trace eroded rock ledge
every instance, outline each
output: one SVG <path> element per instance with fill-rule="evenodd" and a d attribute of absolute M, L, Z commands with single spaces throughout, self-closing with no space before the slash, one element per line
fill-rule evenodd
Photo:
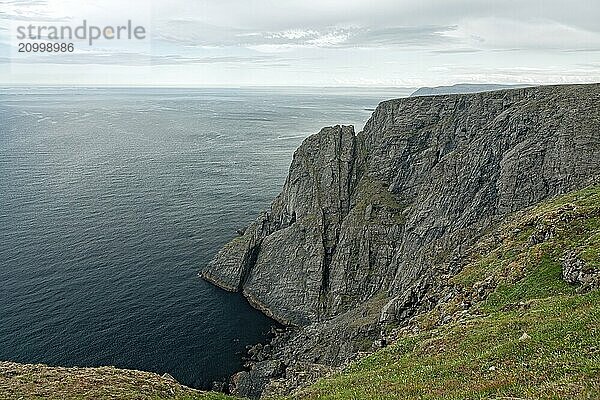
<path fill-rule="evenodd" d="M 433 308 L 441 299 L 435 295 L 440 282 L 456 273 L 461 255 L 476 239 L 508 215 L 556 195 L 580 188 L 600 173 L 600 84 L 538 87 L 476 94 L 410 98 L 381 102 L 362 132 L 355 134 L 352 127 L 342 126 L 327 128 L 307 139 L 295 153 L 284 188 L 269 208 L 238 237 L 224 247 L 201 273 L 204 278 L 225 289 L 242 292 L 252 304 L 283 324 L 301 327 L 274 343 L 270 357 L 289 365 L 300 362 L 338 366 L 377 340 L 383 324 L 400 324 L 415 314 Z"/>

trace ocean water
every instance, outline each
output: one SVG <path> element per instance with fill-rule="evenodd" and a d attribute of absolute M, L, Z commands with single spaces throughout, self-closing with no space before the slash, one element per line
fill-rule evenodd
<path fill-rule="evenodd" d="M 293 152 L 305 137 L 324 126 L 340 123 L 357 125 L 357 132 L 380 100 L 407 95 L 406 90 L 291 89 L 0 88 L 0 360 L 70 366 L 112 365 L 161 373 L 167 372 L 186 385 L 204 388 L 240 369 L 245 346 L 265 340 L 274 322 L 249 306 L 240 294 L 228 293 L 202 281 L 197 274 L 223 244 L 235 236 L 235 230 L 248 224 L 261 210 L 265 210 L 284 182 Z"/>

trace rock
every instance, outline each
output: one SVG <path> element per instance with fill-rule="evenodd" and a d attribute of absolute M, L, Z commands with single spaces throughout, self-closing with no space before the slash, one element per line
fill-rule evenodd
<path fill-rule="evenodd" d="M 578 259 L 575 252 L 569 252 L 563 257 L 562 268 L 562 276 L 565 281 L 570 284 L 581 284 L 584 276 L 583 272 L 585 264 L 582 260 Z"/>
<path fill-rule="evenodd" d="M 165 379 L 173 381 L 176 381 L 174 377 L 168 373 L 165 373 L 160 376 L 164 379 Z"/>
<path fill-rule="evenodd" d="M 572 284 L 581 285 L 583 291 L 600 287 L 600 271 L 599 269 L 587 266 L 586 262 L 579 257 L 576 251 L 570 251 L 562 259 L 562 277 L 567 283 Z"/>
<path fill-rule="evenodd" d="M 300 388 L 308 386 L 320 378 L 329 375 L 335 371 L 333 368 L 320 364 L 297 362 L 286 368 L 284 376 L 278 379 L 273 380 L 264 388 L 263 397 L 268 398 L 276 398 L 289 395 L 291 392 Z"/>
<path fill-rule="evenodd" d="M 223 393 L 226 391 L 227 387 L 227 386 L 226 382 L 220 381 L 214 381 L 211 388 L 212 391 L 217 392 Z"/>
<path fill-rule="evenodd" d="M 201 273 L 204 278 L 226 289 L 242 291 L 252 304 L 274 318 L 286 324 L 303 325 L 321 318 L 325 307 L 321 293 L 326 291 L 328 270 L 340 232 L 340 226 L 350 207 L 350 194 L 354 186 L 355 136 L 352 127 L 337 126 L 323 129 L 318 135 L 310 136 L 296 152 L 283 191 L 273 203 L 270 212 L 265 213 L 249 226 L 244 235 L 227 244 Z M 279 265 L 281 269 L 277 275 L 273 274 L 272 265 Z"/>
<path fill-rule="evenodd" d="M 532 338 L 525 332 L 519 337 L 519 341 L 524 342 L 522 341 L 526 341 Z"/>
<path fill-rule="evenodd" d="M 280 377 L 284 371 L 283 365 L 280 361 L 274 360 L 266 361 L 255 363 L 250 371 L 243 371 L 236 374 L 231 378 L 230 391 L 233 395 L 254 399 L 260 397 L 264 389 L 271 379 Z"/>
<path fill-rule="evenodd" d="M 459 270 L 461 253 L 505 217 L 553 196 L 581 188 L 600 173 L 600 84 L 551 86 L 462 95 L 417 97 L 386 101 L 379 105 L 361 132 L 356 134 L 351 126 L 329 127 L 306 139 L 294 155 L 284 187 L 267 212 L 263 213 L 238 237 L 226 245 L 202 271 L 202 277 L 228 290 L 243 292 L 251 304 L 285 325 L 299 327 L 273 347 L 273 355 L 285 360 L 340 365 L 381 336 L 381 323 L 402 325 L 415 315 L 434 308 L 446 294 L 442 289 L 447 282 L 445 275 Z M 564 266 L 565 279 L 572 282 L 597 282 L 578 261 L 567 259 Z M 495 283 L 483 281 L 461 303 L 465 310 L 492 291 Z M 533 246 L 553 236 L 551 224 L 533 233 L 530 242 Z M 368 319 L 355 310 L 368 311 Z"/>
<path fill-rule="evenodd" d="M 430 273 L 433 259 L 471 242 L 502 216 L 529 206 L 551 196 L 578 188 L 588 179 L 598 174 L 600 147 L 597 138 L 599 85 L 539 87 L 477 94 L 409 98 L 382 102 L 361 133 L 355 136 L 352 127 L 335 126 L 309 137 L 296 152 L 284 188 L 269 210 L 250 225 L 244 234 L 227 245 L 201 273 L 205 278 L 229 290 L 242 291 L 253 305 L 283 323 L 303 326 L 341 314 L 382 291 L 394 297 L 413 287 L 419 278 Z M 406 310 L 396 306 L 398 320 L 406 317 Z M 545 240 L 549 232 L 540 232 L 533 241 Z"/>
<path fill-rule="evenodd" d="M 373 210 L 373 205 L 369 203 L 365 209 L 365 214 L 364 219 L 367 221 L 371 219 L 371 217 Z"/>

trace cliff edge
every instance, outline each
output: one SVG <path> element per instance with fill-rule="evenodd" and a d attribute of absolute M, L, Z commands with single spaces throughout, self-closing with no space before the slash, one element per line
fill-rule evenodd
<path fill-rule="evenodd" d="M 202 277 L 225 289 L 242 292 L 253 305 L 284 324 L 300 327 L 275 344 L 272 357 L 335 366 L 346 362 L 361 350 L 361 343 L 380 337 L 383 326 L 401 324 L 413 316 L 431 310 L 442 300 L 440 287 L 452 276 L 460 272 L 460 259 L 475 241 L 509 215 L 557 195 L 583 187 L 600 175 L 600 84 L 524 88 L 476 94 L 417 97 L 386 101 L 379 105 L 362 132 L 355 134 L 352 127 L 338 126 L 327 128 L 305 140 L 295 154 L 283 190 L 268 210 L 247 228 L 244 234 L 226 245 L 202 271 Z"/>

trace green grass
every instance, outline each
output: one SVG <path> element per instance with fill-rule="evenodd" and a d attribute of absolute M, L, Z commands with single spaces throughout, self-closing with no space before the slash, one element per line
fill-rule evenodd
<path fill-rule="evenodd" d="M 581 258 L 586 261 L 586 264 L 590 267 L 597 269 L 600 269 L 600 233 L 595 233 L 597 234 L 591 236 L 582 247 L 583 247 L 580 254 Z"/>
<path fill-rule="evenodd" d="M 355 200 L 355 205 L 352 212 L 360 214 L 360 219 L 363 224 L 391 224 L 400 225 L 405 222 L 402 213 L 406 207 L 397 200 L 392 193 L 388 191 L 388 185 L 381 181 L 374 180 L 367 176 L 360 179 L 357 192 L 358 194 Z M 363 219 L 366 208 L 370 205 L 373 209 L 373 217 L 368 220 Z M 383 210 L 386 217 L 384 220 L 376 217 L 379 209 Z"/>
<path fill-rule="evenodd" d="M 421 333 L 402 336 L 392 345 L 352 364 L 344 370 L 292 395 L 290 399 L 558 399 L 600 399 L 600 290 L 584 292 L 563 282 L 561 275 L 562 257 L 567 253 L 573 253 L 592 268 L 600 268 L 600 186 L 593 187 L 560 197 L 518 214 L 508 222 L 482 239 L 472 248 L 465 267 L 450 281 L 464 293 L 473 293 L 483 281 L 492 281 L 493 289 L 487 298 L 475 304 L 470 312 L 472 316 L 439 326 L 440 309 L 435 309 L 420 318 Z M 199 392 L 153 374 L 109 368 L 75 369 L 0 363 L 0 398 L 42 399 L 196 399 L 221 400 L 232 398 L 221 394 Z M 402 207 L 391 196 L 368 196 L 363 201 L 400 214 Z M 458 296 L 443 307 L 443 312 L 461 312 Z M 362 323 L 359 317 L 351 323 Z"/>
<path fill-rule="evenodd" d="M 487 241 L 486 246 L 479 246 L 479 255 L 452 280 L 465 288 L 486 277 L 493 276 L 499 285 L 480 309 L 489 312 L 496 311 L 508 305 L 533 299 L 562 295 L 571 295 L 575 293 L 575 287 L 569 285 L 561 279 L 562 269 L 562 258 L 568 253 L 573 252 L 589 266 L 597 266 L 599 262 L 600 240 L 600 186 L 596 186 L 561 197 L 519 214 L 513 219 L 517 222 L 509 223 L 502 227 L 499 234 L 492 235 L 496 240 Z"/>
<path fill-rule="evenodd" d="M 293 397 L 300 399 L 404 399 L 529 398 L 598 398 L 600 394 L 600 362 L 598 320 L 600 320 L 599 293 L 595 291 L 581 296 L 561 296 L 537 302 L 526 312 L 499 312 L 492 315 L 402 338 L 399 342 L 360 361 L 338 375 L 323 380 Z M 518 340 L 525 331 L 532 338 L 522 341 Z"/>
<path fill-rule="evenodd" d="M 561 258 L 567 252 L 574 252 L 590 266 L 598 267 L 600 247 L 600 186 L 594 187 L 554 199 L 518 215 L 474 246 L 468 264 L 451 282 L 467 292 L 492 276 L 495 288 L 487 298 L 475 305 L 472 314 L 479 316 L 440 326 L 429 322 L 437 319 L 436 310 L 422 317 L 423 326 L 429 328 L 418 334 L 401 336 L 396 343 L 357 362 L 336 375 L 323 379 L 291 397 L 298 399 L 600 399 L 600 293 L 597 289 L 583 294 L 561 279 Z"/>

